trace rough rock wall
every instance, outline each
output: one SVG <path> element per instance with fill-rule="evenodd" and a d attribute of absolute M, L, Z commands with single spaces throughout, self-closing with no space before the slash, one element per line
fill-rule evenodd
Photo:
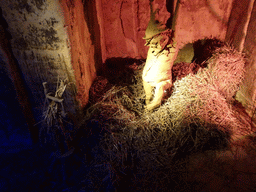
<path fill-rule="evenodd" d="M 247 35 L 244 44 L 244 52 L 248 55 L 249 55 L 250 60 L 248 65 L 246 68 L 246 79 L 244 87 L 248 90 L 245 91 L 249 97 L 251 102 L 250 113 L 252 116 L 253 114 L 256 121 L 255 113 L 256 103 L 256 36 L 255 32 L 256 26 L 256 4 L 254 1 L 254 4 L 251 16 L 250 22 L 248 28 Z"/>
<path fill-rule="evenodd" d="M 128 1 L 124 0 L 96 0 L 101 5 L 97 7 L 102 16 L 100 26 L 101 32 L 104 36 L 103 61 L 104 62 L 106 58 L 119 57 L 146 58 L 147 48 L 144 46 L 145 42 L 142 38 L 144 36 L 150 16 L 149 0 L 132 0 Z M 177 20 L 176 34 L 178 39 L 181 43 L 186 43 L 206 37 L 216 37 L 224 40 L 226 33 L 228 19 L 231 11 L 232 4 L 232 0 L 186 0 L 181 1 L 180 8 Z M 155 0 L 153 3 L 155 9 L 159 8 L 158 19 L 164 23 L 166 23 L 171 15 L 174 8 L 173 4 L 171 0 Z"/>
<path fill-rule="evenodd" d="M 89 19 L 91 18 L 93 13 L 92 5 L 87 2 L 83 3 L 82 4 L 82 0 L 72 0 L 74 1 L 66 0 L 62 0 L 61 4 L 63 8 L 65 20 L 65 26 L 67 27 L 69 38 L 68 38 L 70 46 L 72 59 L 72 64 L 74 71 L 75 78 L 78 91 L 78 98 L 82 106 L 86 105 L 88 101 L 89 97 L 89 90 L 91 85 L 93 81 L 96 76 L 96 71 L 95 64 L 96 62 L 99 69 L 101 62 L 101 53 L 100 44 L 97 39 L 98 38 L 97 33 L 91 34 L 89 32 L 93 33 L 93 27 L 97 25 L 97 21 L 94 15 L 95 22 Z M 88 27 L 87 21 L 90 21 L 91 28 Z"/>
<path fill-rule="evenodd" d="M 179 14 L 177 20 L 177 38 L 182 43 L 186 43 L 190 42 L 207 37 L 208 38 L 215 37 L 224 40 L 226 34 L 228 21 L 230 14 L 232 6 L 232 0 L 185 0 L 181 1 L 181 5 L 179 10 Z"/>
<path fill-rule="evenodd" d="M 117 57 L 125 57 L 130 56 L 134 57 L 137 56 L 139 51 L 137 45 L 138 42 L 137 31 L 141 31 L 138 28 L 138 9 L 137 7 L 138 5 L 136 1 L 110 0 L 111 1 L 105 0 L 99 0 L 99 4 L 101 4 L 100 9 L 101 7 L 102 17 L 101 30 L 104 35 L 104 39 L 103 39 L 105 46 L 104 53 L 103 63 L 106 58 Z"/>
<path fill-rule="evenodd" d="M 108 58 L 116 57 L 120 57 L 145 58 L 146 56 L 147 50 L 144 45 L 146 41 L 141 38 L 145 35 L 145 31 L 150 17 L 150 12 L 149 1 L 141 0 L 132 0 L 128 1 L 122 0 L 97 0 L 97 8 L 102 18 L 101 17 L 100 27 L 103 38 L 102 39 L 103 62 Z M 170 12 L 167 12 L 166 5 L 165 1 L 158 0 L 154 2 L 154 7 L 159 9 L 158 17 L 162 22 L 166 22 L 170 16 Z"/>
<path fill-rule="evenodd" d="M 69 39 L 65 28 L 65 24 L 62 10 L 58 1 L 44 0 L 1 0 L 0 5 L 3 12 L 3 16 L 8 24 L 8 30 L 12 36 L 11 41 L 11 46 L 13 54 L 19 65 L 24 80 L 27 87 L 30 92 L 30 100 L 36 120 L 36 122 L 40 122 L 42 118 L 43 109 L 45 98 L 44 90 L 42 84 L 43 82 L 47 82 L 49 87 L 49 91 L 55 92 L 58 78 L 63 79 L 67 79 L 71 84 L 64 93 L 64 103 L 67 114 L 75 114 L 75 102 L 74 98 L 75 94 L 75 82 L 73 70 L 71 64 L 71 59 L 69 47 Z"/>
<path fill-rule="evenodd" d="M 233 2 L 232 9 L 229 20 L 228 25 L 228 27 L 225 39 L 228 43 L 232 44 L 240 51 L 242 51 L 243 50 L 244 42 L 247 32 L 248 23 L 250 19 L 248 16 L 250 17 L 251 13 L 250 14 L 253 4 L 251 2 L 255 0 L 248 0 L 244 1 L 234 0 Z"/>
<path fill-rule="evenodd" d="M 238 49 L 244 52 L 248 57 L 248 63 L 246 67 L 246 71 L 245 78 L 240 90 L 237 95 L 237 99 L 242 102 L 242 103 L 246 108 L 248 113 L 256 120 L 255 114 L 256 102 L 256 72 L 255 74 L 256 68 L 256 38 L 255 34 L 256 24 L 256 1 L 252 0 L 244 1 L 242 5 L 240 1 L 235 0 L 230 20 L 230 26 L 227 35 L 227 39 Z"/>

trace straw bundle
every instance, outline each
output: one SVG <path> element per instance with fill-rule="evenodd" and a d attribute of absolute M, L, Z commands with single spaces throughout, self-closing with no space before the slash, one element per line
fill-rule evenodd
<path fill-rule="evenodd" d="M 83 126 L 87 129 L 94 129 L 89 122 L 97 122 L 98 126 L 107 130 L 99 146 L 104 150 L 104 161 L 111 165 L 111 170 L 116 173 L 116 187 L 121 189 L 121 185 L 117 184 L 125 180 L 129 180 L 124 188 L 134 191 L 155 191 L 161 189 L 160 191 L 170 191 L 167 186 L 171 184 L 174 191 L 178 188 L 187 187 L 186 190 L 192 190 L 194 184 L 186 182 L 187 172 L 187 162 L 186 157 L 195 154 L 204 152 L 208 150 L 220 150 L 228 147 L 233 138 L 248 134 L 249 128 L 235 116 L 232 107 L 233 98 L 238 90 L 240 82 L 243 78 L 245 61 L 243 56 L 230 47 L 225 46 L 216 50 L 215 54 L 207 61 L 207 67 L 199 70 L 196 74 L 190 74 L 174 82 L 172 94 L 163 105 L 151 113 L 144 112 L 144 97 L 141 75 L 142 67 L 138 67 L 133 80 L 134 84 L 122 86 L 114 86 L 105 93 L 101 100 L 87 110 L 86 122 Z"/>

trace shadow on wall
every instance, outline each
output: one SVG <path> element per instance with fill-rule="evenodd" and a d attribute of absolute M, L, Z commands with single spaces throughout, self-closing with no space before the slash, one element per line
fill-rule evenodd
<path fill-rule="evenodd" d="M 5 31 L 8 27 L 7 23 L 5 21 L 2 17 L 2 9 L 0 8 L 0 42 L 1 48 L 3 48 L 4 50 L 1 49 L 0 54 L 0 153 L 14 153 L 19 151 L 23 149 L 27 149 L 32 147 L 32 141 L 28 126 L 22 112 L 21 106 L 18 100 L 17 92 L 15 88 L 14 84 L 10 78 L 10 72 L 7 68 L 7 64 L 5 60 L 6 57 L 5 52 L 8 48 L 8 40 L 12 38 L 10 34 Z"/>
<path fill-rule="evenodd" d="M 171 13 L 171 17 L 167 20 L 166 25 L 169 29 L 170 27 L 171 29 L 172 25 L 173 14 L 175 10 L 175 7 L 174 2 L 175 4 L 174 0 L 166 0 L 166 7 L 168 12 Z"/>
<path fill-rule="evenodd" d="M 101 75 L 107 78 L 110 83 L 116 85 L 122 83 L 126 83 L 130 84 L 131 78 L 134 74 L 134 72 L 137 68 L 139 66 L 144 62 L 146 61 L 137 59 L 132 58 L 128 58 L 114 57 L 112 58 L 108 58 L 105 63 L 103 69 L 104 69 Z"/>
<path fill-rule="evenodd" d="M 8 76 L 5 69 L 2 67 L 6 65 L 1 57 L 0 58 L 0 114 L 0 153 L 14 153 L 24 149 L 32 148 L 32 142 L 30 134 L 28 130 L 28 127 L 24 118 L 22 114 L 22 109 L 21 111 L 20 105 L 17 99 L 16 92 L 13 85 L 11 80 Z"/>
<path fill-rule="evenodd" d="M 95 1 L 83 1 L 84 7 L 85 18 L 87 25 L 88 23 L 88 28 L 89 30 L 92 43 L 94 46 L 95 54 L 94 52 L 95 66 L 97 73 L 98 73 L 101 71 L 102 67 L 102 54 L 101 49 L 102 51 L 101 44 L 101 39 L 100 28 L 99 23 L 97 17 L 96 3 Z"/>

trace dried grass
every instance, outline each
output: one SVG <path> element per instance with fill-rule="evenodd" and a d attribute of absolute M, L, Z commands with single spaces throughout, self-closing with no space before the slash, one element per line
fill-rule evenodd
<path fill-rule="evenodd" d="M 207 68 L 201 69 L 195 74 L 190 74 L 177 81 L 173 84 L 173 90 L 172 94 L 163 105 L 150 114 L 144 111 L 144 95 L 141 77 L 142 66 L 136 72 L 134 80 L 134 84 L 123 86 L 113 86 L 104 96 L 99 102 L 87 109 L 87 113 L 84 125 L 86 129 L 90 129 L 88 122 L 97 122 L 97 126 L 107 131 L 100 145 L 105 153 L 104 158 L 117 173 L 119 177 L 129 174 L 132 185 L 126 186 L 133 191 L 167 191 L 172 191 L 166 186 L 173 185 L 173 191 L 178 190 L 174 187 L 179 187 L 179 191 L 190 191 L 194 189 L 195 183 L 185 180 L 188 176 L 187 157 L 193 154 L 198 154 L 206 151 L 213 150 L 219 151 L 227 148 L 232 141 L 239 137 L 250 133 L 250 127 L 237 119 L 232 109 L 233 98 L 238 90 L 240 82 L 243 78 L 245 61 L 244 56 L 227 46 L 217 49 L 216 53 L 207 61 Z"/>

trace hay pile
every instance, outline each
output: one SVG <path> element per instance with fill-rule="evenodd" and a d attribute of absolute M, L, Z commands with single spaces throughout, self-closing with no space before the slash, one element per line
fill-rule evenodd
<path fill-rule="evenodd" d="M 104 136 L 99 145 L 103 152 L 100 161 L 109 165 L 108 169 L 111 174 L 111 179 L 114 185 L 117 190 L 134 191 L 179 191 L 185 190 L 190 191 L 194 191 L 195 183 L 186 181 L 188 174 L 187 163 L 187 157 L 191 155 L 200 153 L 211 150 L 222 150 L 227 148 L 232 140 L 249 133 L 248 125 L 241 122 L 236 118 L 232 109 L 233 98 L 239 89 L 239 85 L 243 78 L 245 61 L 242 55 L 230 47 L 225 46 L 216 50 L 214 55 L 207 61 L 207 67 L 199 70 L 196 74 L 190 74 L 176 81 L 173 85 L 173 90 L 171 95 L 163 105 L 150 114 L 144 111 L 144 95 L 141 76 L 143 66 L 139 66 L 135 73 L 133 80 L 133 84 L 122 86 L 112 86 L 104 95 L 101 100 L 89 107 L 82 128 L 89 130 L 97 129 L 104 130 Z M 168 186 L 172 185 L 172 190 Z"/>

